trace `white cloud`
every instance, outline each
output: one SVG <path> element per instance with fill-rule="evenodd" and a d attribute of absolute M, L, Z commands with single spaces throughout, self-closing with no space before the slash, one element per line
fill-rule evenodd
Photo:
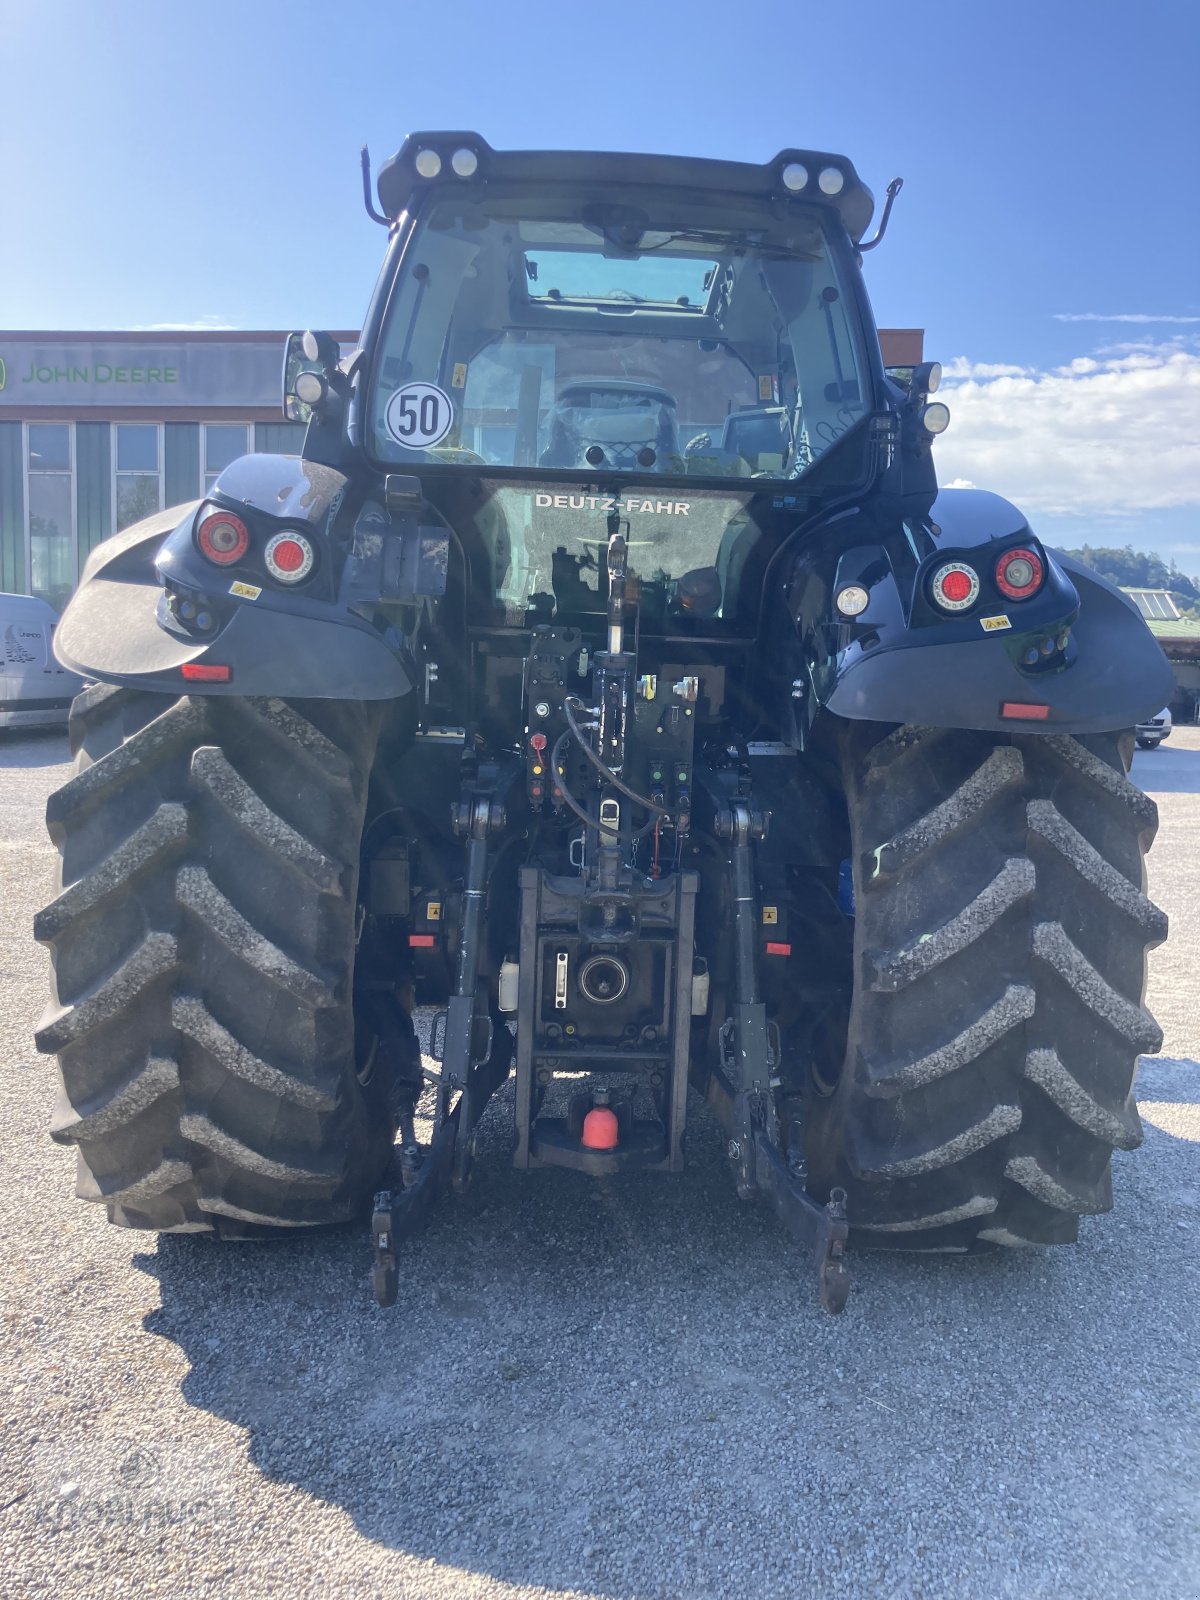
<path fill-rule="evenodd" d="M 1131 313 L 1102 314 L 1090 313 L 1053 313 L 1055 320 L 1071 323 L 1094 322 L 1107 322 L 1141 324 L 1200 324 L 1200 315 L 1190 315 Z"/>
<path fill-rule="evenodd" d="M 1177 333 L 1166 339 L 1144 336 L 1130 340 L 1109 342 L 1096 348 L 1093 353 L 1098 357 L 1110 357 L 1134 354 L 1148 354 L 1161 358 L 1172 350 L 1179 350 L 1200 352 L 1200 334 L 1188 333 Z"/>
<path fill-rule="evenodd" d="M 232 331 L 236 326 L 216 316 L 208 315 L 192 321 L 176 322 L 159 322 L 151 324 L 134 325 L 127 331 L 177 331 L 181 332 L 196 331 Z"/>
<path fill-rule="evenodd" d="M 952 411 L 951 427 L 935 446 L 940 481 L 963 479 L 1001 493 L 1032 513 L 1097 516 L 1200 505 L 1200 354 L 1175 344 L 1141 345 L 1125 353 L 1082 358 L 1048 371 L 974 364 L 962 357 L 946 366 L 944 395 Z"/>
<path fill-rule="evenodd" d="M 988 378 L 1026 375 L 1035 369 L 1010 364 L 1000 363 L 973 363 L 960 356 L 943 365 L 943 376 L 948 379 L 953 378 Z"/>

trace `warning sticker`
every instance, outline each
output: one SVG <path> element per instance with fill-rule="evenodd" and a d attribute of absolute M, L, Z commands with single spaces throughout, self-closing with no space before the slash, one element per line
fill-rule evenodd
<path fill-rule="evenodd" d="M 985 616 L 980 618 L 981 625 L 984 631 L 1001 631 L 1011 629 L 1011 622 L 1007 615 Z"/>
<path fill-rule="evenodd" d="M 460 389 L 465 388 L 468 368 L 466 363 L 459 362 L 454 365 L 452 373 L 451 386 Z"/>
<path fill-rule="evenodd" d="M 257 600 L 262 592 L 262 588 L 239 580 L 231 583 L 229 593 L 235 596 L 249 600 Z"/>
<path fill-rule="evenodd" d="M 444 438 L 453 423 L 453 405 L 449 396 L 437 386 L 420 381 L 404 385 L 394 392 L 388 401 L 385 414 L 385 424 L 391 437 L 402 447 L 416 450 L 429 448 Z"/>

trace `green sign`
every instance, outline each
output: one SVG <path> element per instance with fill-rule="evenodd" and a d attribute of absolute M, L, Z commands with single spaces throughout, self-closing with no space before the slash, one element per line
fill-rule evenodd
<path fill-rule="evenodd" d="M 47 386 L 66 384 L 173 384 L 178 382 L 178 369 L 173 366 L 113 366 L 107 363 L 98 362 L 91 366 L 56 367 L 35 365 L 31 360 L 25 375 L 16 381 L 26 386 L 42 385 Z"/>
<path fill-rule="evenodd" d="M 39 336 L 22 339 L 0 333 L 0 413 L 18 407 L 54 406 L 107 407 L 119 406 L 279 408 L 284 336 L 256 339 L 173 339 L 153 341 L 134 335 L 128 339 L 46 338 Z"/>

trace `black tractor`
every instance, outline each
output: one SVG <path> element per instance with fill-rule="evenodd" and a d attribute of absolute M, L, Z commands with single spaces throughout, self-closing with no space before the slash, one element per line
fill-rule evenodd
<path fill-rule="evenodd" d="M 413 135 L 364 190 L 389 246 L 357 350 L 310 332 L 287 342 L 284 411 L 308 424 L 302 454 L 237 460 L 204 498 L 131 527 L 97 548 L 56 635 L 62 664 L 92 679 L 71 714 L 76 773 L 48 802 L 62 889 L 36 922 L 53 955 L 54 993 L 37 1042 L 59 1058 L 63 1088 L 52 1134 L 79 1149 L 79 1192 L 124 1226 L 236 1239 L 373 1216 L 378 1298 L 395 1296 L 397 1241 L 472 1176 L 480 1115 L 502 1084 L 517 1168 L 565 1167 L 588 1179 L 683 1168 L 690 1092 L 720 1119 L 737 1194 L 765 1200 L 814 1255 L 824 1304 L 846 1301 L 845 1245 L 964 1252 L 1074 1240 L 1079 1217 L 1111 1206 L 1110 1156 L 1142 1138 L 1131 1093 L 1137 1056 L 1161 1041 L 1143 1003 L 1145 955 L 1167 926 L 1143 891 L 1156 808 L 1127 778 L 1135 727 L 1169 698 L 1170 669 L 1134 607 L 1113 587 L 1041 542 L 1018 509 L 989 492 L 938 491 L 930 446 L 949 420 L 935 364 L 885 371 L 860 269 L 874 201 L 844 157 L 790 149 L 764 165 L 619 154 L 494 151 L 475 133 Z"/>

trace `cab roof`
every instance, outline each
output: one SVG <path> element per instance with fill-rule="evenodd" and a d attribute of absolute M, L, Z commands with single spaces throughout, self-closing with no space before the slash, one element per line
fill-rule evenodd
<path fill-rule="evenodd" d="M 609 152 L 553 151 L 494 151 L 479 134 L 469 131 L 431 131 L 410 134 L 396 154 L 381 165 L 376 185 L 382 210 L 393 223 L 429 190 L 497 182 L 539 184 L 650 186 L 779 199 L 787 198 L 820 204 L 838 213 L 853 243 L 859 243 L 870 222 L 875 200 L 846 157 L 832 153 L 787 148 L 762 165 L 705 158 Z M 835 195 L 828 192 L 840 174 L 841 183 Z"/>

